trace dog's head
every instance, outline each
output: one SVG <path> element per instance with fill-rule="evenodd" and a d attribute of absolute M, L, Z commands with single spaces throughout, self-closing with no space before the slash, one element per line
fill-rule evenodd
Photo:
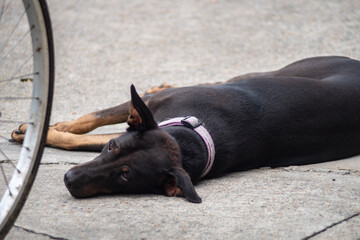
<path fill-rule="evenodd" d="M 164 193 L 169 196 L 185 196 L 190 202 L 200 203 L 201 199 L 196 192 L 189 176 L 182 167 L 181 162 L 181 153 L 178 145 L 174 138 L 159 128 L 150 110 L 142 100 L 137 93 L 133 85 L 131 88 L 131 96 L 130 113 L 128 120 L 129 127 L 126 133 L 117 138 L 110 141 L 103 149 L 100 155 L 93 160 L 85 163 L 80 164 L 69 170 L 64 177 L 65 185 L 73 196 L 78 198 L 89 197 L 102 194 L 133 193 Z"/>

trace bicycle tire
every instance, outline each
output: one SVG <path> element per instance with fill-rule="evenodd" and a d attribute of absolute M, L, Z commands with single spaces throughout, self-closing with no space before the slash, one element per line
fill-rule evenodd
<path fill-rule="evenodd" d="M 32 97 L 38 99 L 32 100 L 30 114 L 34 119 L 34 126 L 29 126 L 23 143 L 26 147 L 22 148 L 17 166 L 22 175 L 15 170 L 13 176 L 9 183 L 9 188 L 5 193 L 0 204 L 0 239 L 5 238 L 19 214 L 28 196 L 36 176 L 39 167 L 46 141 L 47 133 L 50 120 L 53 93 L 55 68 L 54 63 L 54 53 L 53 38 L 50 17 L 47 5 L 45 0 L 23 0 L 30 28 L 34 26 L 39 27 L 33 32 L 31 32 L 32 46 L 34 53 L 33 60 L 33 65 L 34 71 L 39 73 L 37 78 L 34 77 L 33 90 Z M 28 150 L 33 152 L 31 162 L 24 162 L 29 154 L 27 154 Z M 11 207 L 2 205 L 10 199 L 12 202 Z M 23 183 L 19 189 L 16 180 L 22 179 Z M 36 139 L 31 139 L 32 132 L 37 132 Z M 38 110 L 41 110 L 41 116 L 38 116 Z M 35 147 L 27 147 L 28 144 Z M 13 192 L 9 195 L 9 189 Z M 26 169 L 22 170 L 25 165 Z"/>

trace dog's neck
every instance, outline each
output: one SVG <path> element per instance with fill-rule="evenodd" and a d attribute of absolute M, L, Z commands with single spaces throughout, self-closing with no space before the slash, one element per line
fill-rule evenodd
<path fill-rule="evenodd" d="M 202 174 L 207 164 L 208 160 L 208 152 L 207 147 L 202 138 L 193 130 L 189 128 L 180 126 L 169 126 L 162 129 L 173 137 L 174 137 L 180 148 L 182 156 L 182 165 L 184 169 L 190 176 L 192 180 L 196 182 Z"/>

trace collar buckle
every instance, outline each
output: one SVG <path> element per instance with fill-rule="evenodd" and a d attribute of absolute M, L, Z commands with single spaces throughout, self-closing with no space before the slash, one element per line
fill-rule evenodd
<path fill-rule="evenodd" d="M 181 124 L 186 127 L 193 129 L 195 129 L 202 125 L 202 122 L 195 117 L 191 116 L 188 116 L 186 117 L 181 120 Z"/>

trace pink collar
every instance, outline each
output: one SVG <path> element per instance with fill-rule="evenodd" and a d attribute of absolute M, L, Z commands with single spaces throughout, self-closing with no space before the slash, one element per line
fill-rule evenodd
<path fill-rule="evenodd" d="M 184 126 L 192 129 L 200 135 L 206 145 L 208 153 L 208 160 L 205 168 L 200 178 L 203 178 L 211 169 L 213 165 L 215 157 L 215 146 L 212 138 L 210 134 L 202 124 L 197 118 L 192 116 L 187 116 L 189 117 L 180 117 L 168 119 L 164 121 L 163 121 L 158 124 L 160 128 L 171 126 Z"/>

